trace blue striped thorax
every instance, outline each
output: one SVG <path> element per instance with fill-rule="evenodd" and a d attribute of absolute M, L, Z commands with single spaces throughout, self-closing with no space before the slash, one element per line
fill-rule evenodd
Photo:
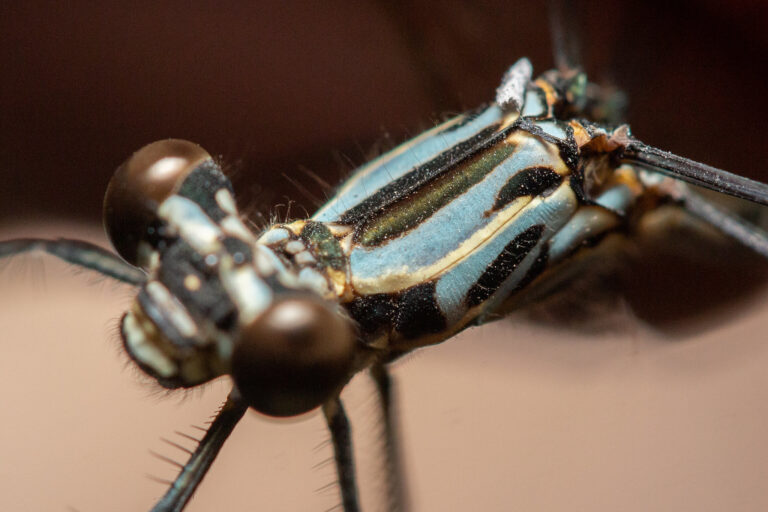
<path fill-rule="evenodd" d="M 287 415 L 308 411 L 339 391 L 355 372 L 375 362 L 386 362 L 411 349 L 444 340 L 469 325 L 480 323 L 504 308 L 537 300 L 558 288 L 568 262 L 585 260 L 603 238 L 621 231 L 628 219 L 646 207 L 640 197 L 664 197 L 666 180 L 652 181 L 618 159 L 628 139 L 627 127 L 603 128 L 599 102 L 583 74 L 550 72 L 532 81 L 530 65 L 524 58 L 508 71 L 493 103 L 447 121 L 361 167 L 311 219 L 274 225 L 256 234 L 239 219 L 230 183 L 207 153 L 194 144 L 169 139 L 143 148 L 116 172 L 105 199 L 105 220 L 110 237 L 121 256 L 149 274 L 121 325 L 125 347 L 139 366 L 167 387 L 188 387 L 231 373 L 240 394 L 255 408 L 268 414 Z"/>

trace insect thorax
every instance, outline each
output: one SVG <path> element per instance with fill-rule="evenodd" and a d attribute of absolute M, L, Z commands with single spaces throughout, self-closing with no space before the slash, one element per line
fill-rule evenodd
<path fill-rule="evenodd" d="M 326 224 L 336 234 L 348 268 L 344 293 L 338 295 L 367 340 L 396 354 L 446 339 L 467 326 L 488 320 L 505 303 L 535 291 L 579 251 L 596 245 L 609 234 L 621 230 L 638 215 L 638 197 L 665 193 L 657 182 L 650 189 L 635 168 L 618 162 L 629 135 L 626 126 L 608 128 L 588 118 L 601 110 L 594 89 L 589 89 L 582 74 L 566 78 L 552 71 L 527 86 L 522 103 L 511 109 L 497 102 L 449 120 L 362 167 L 312 219 Z"/>
<path fill-rule="evenodd" d="M 468 326 L 488 320 L 506 302 L 530 295 L 579 252 L 622 228 L 637 215 L 638 197 L 664 194 L 658 183 L 645 182 L 633 167 L 618 162 L 629 134 L 626 127 L 606 128 L 587 117 L 600 110 L 582 75 L 564 77 L 552 71 L 523 88 L 516 102 L 497 102 L 447 121 L 360 168 L 311 219 L 273 225 L 256 236 L 239 220 L 229 183 L 212 163 L 199 165 L 152 208 L 161 222 L 152 228 L 157 236 L 142 242 L 139 265 L 148 269 L 150 277 L 122 324 L 128 352 L 165 386 L 191 386 L 228 372 L 239 334 L 278 300 L 292 294 L 310 294 L 339 308 L 338 313 L 353 320 L 361 348 L 374 350 L 387 359 L 419 346 L 439 342 Z"/>

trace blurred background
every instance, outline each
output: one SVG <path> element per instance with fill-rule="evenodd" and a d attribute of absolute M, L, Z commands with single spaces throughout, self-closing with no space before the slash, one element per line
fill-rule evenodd
<path fill-rule="evenodd" d="M 218 156 L 233 175 L 243 207 L 256 200 L 268 208 L 287 197 L 311 211 L 315 206 L 282 176 L 286 174 L 309 186 L 300 169 L 304 166 L 333 184 L 384 146 L 402 141 L 445 116 L 489 102 L 504 70 L 520 56 L 530 56 L 537 73 L 553 66 L 546 9 L 541 2 L 524 1 L 454 2 L 406 1 L 382 2 L 128 2 L 52 4 L 48 2 L 3 3 L 0 22 L 0 113 L 0 218 L 3 223 L 45 217 L 99 221 L 102 194 L 114 169 L 134 151 L 150 141 L 170 137 L 191 139 Z M 630 98 L 629 122 L 641 140 L 722 168 L 759 178 L 764 170 L 757 157 L 767 148 L 760 122 L 768 116 L 763 70 L 766 60 L 768 8 L 761 0 L 625 2 L 582 1 L 583 56 L 591 79 L 619 85 Z"/>
<path fill-rule="evenodd" d="M 453 2 L 135 2 L 5 3 L 0 4 L 0 236 L 77 236 L 104 243 L 99 227 L 103 192 L 114 169 L 135 150 L 154 140 L 173 136 L 197 142 L 218 158 L 233 179 L 241 208 L 255 215 L 311 213 L 331 191 L 318 186 L 305 169 L 333 185 L 369 158 L 451 115 L 490 100 L 505 68 L 521 56 L 529 56 L 537 73 L 553 66 L 546 8 L 539 2 L 523 1 Z M 416 510 L 560 510 L 764 510 L 768 504 L 762 484 L 768 478 L 765 397 L 768 357 L 763 341 L 768 326 L 759 287 L 765 270 L 746 254 L 692 268 L 683 258 L 664 270 L 655 263 L 628 280 L 660 285 L 635 292 L 641 318 L 656 319 L 686 313 L 699 328 L 674 341 L 639 321 L 617 333 L 588 336 L 506 322 L 465 333 L 456 340 L 412 358 L 395 368 L 403 389 L 402 415 Z M 200 423 L 224 396 L 224 383 L 200 399 L 158 401 L 123 366 L 113 328 L 132 292 L 72 276 L 47 258 L 8 266 L 0 277 L 0 319 L 3 335 L 0 502 L 7 510 L 145 509 L 163 488 L 143 478 L 143 473 L 172 477 L 174 468 L 155 469 L 147 448 L 169 454 L 158 440 L 190 422 Z M 584 57 L 591 80 L 614 84 L 627 92 L 632 130 L 644 142 L 765 182 L 765 68 L 768 52 L 768 4 L 761 1 L 584 1 L 580 4 Z M 200 496 L 196 510 L 323 510 L 335 504 L 334 492 L 313 492 L 333 479 L 330 466 L 311 469 L 329 454 L 311 449 L 327 437 L 319 417 L 283 426 L 250 415 Z M 376 509 L 376 421 L 370 389 L 360 382 L 350 392 L 350 407 L 360 426 L 361 469 L 368 507 Z M 45 284 L 33 276 L 41 269 L 45 260 Z"/>

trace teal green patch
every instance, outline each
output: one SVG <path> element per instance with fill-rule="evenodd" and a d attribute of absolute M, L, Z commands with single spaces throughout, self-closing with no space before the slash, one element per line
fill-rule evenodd
<path fill-rule="evenodd" d="M 322 265 L 329 267 L 335 270 L 342 270 L 344 266 L 345 257 L 338 241 L 324 224 L 308 220 L 301 232 L 301 238 L 310 246 Z"/>
<path fill-rule="evenodd" d="M 572 77 L 567 87 L 566 94 L 567 100 L 573 104 L 576 108 L 581 109 L 585 107 L 587 99 L 587 87 L 588 83 L 586 73 L 581 72 Z"/>

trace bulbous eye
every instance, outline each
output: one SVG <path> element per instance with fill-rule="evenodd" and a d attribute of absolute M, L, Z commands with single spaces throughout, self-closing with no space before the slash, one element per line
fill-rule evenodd
<path fill-rule="evenodd" d="M 350 320 L 332 310 L 330 306 L 319 299 L 300 297 L 283 299 L 272 306 L 252 323 L 241 331 L 240 342 L 236 345 L 232 358 L 232 377 L 243 399 L 252 407 L 262 413 L 274 416 L 290 416 L 307 412 L 322 404 L 346 383 L 352 370 L 355 342 Z"/>
<path fill-rule="evenodd" d="M 141 242 L 147 242 L 150 246 L 154 246 L 153 237 L 157 237 L 160 226 L 157 211 L 159 204 L 173 193 L 189 174 L 203 163 L 212 160 L 210 155 L 198 145 L 184 140 L 170 139 L 152 143 L 137 151 L 117 169 L 108 186 L 104 201 L 103 212 L 105 229 L 114 248 L 123 259 L 136 266 L 145 266 L 140 250 Z"/>

